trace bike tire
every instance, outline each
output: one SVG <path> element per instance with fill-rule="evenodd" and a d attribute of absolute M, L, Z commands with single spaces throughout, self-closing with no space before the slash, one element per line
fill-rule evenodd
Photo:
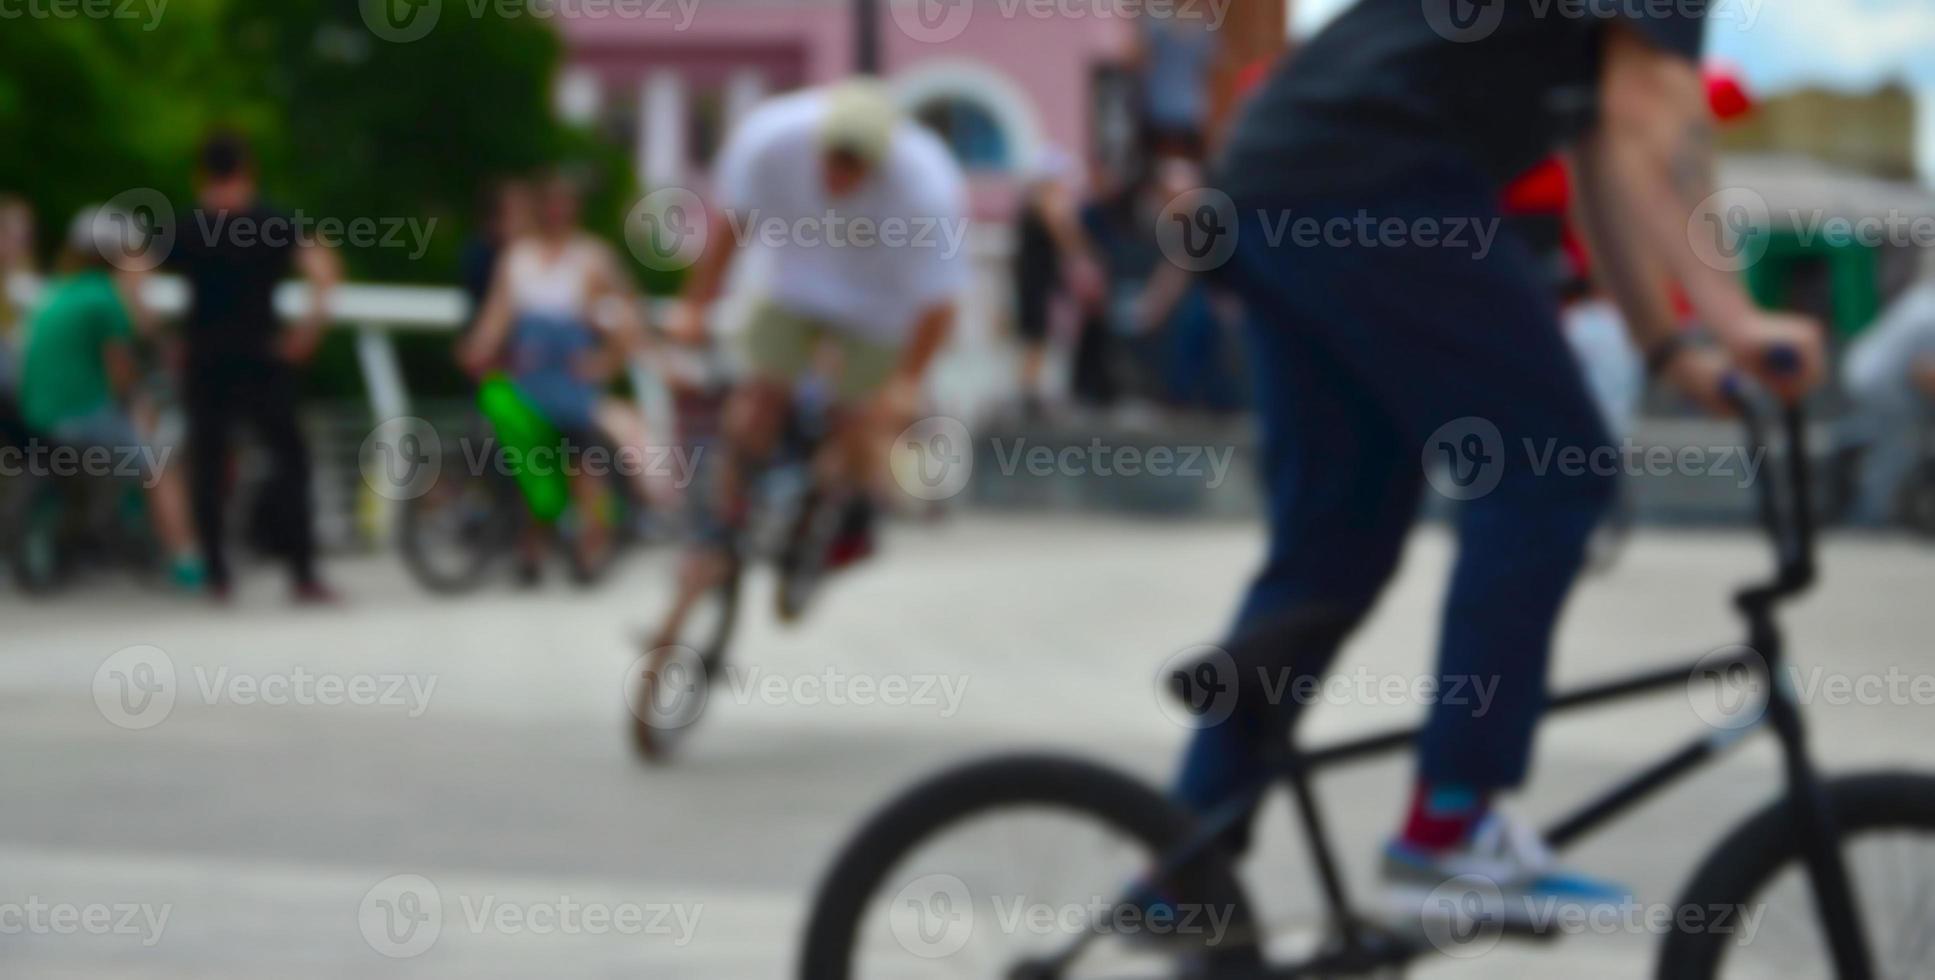
<path fill-rule="evenodd" d="M 663 703 L 659 688 L 661 678 L 655 669 L 648 668 L 629 680 L 634 690 L 628 698 L 628 718 L 634 749 L 642 760 L 654 764 L 666 764 L 672 761 L 703 714 L 704 705 L 700 704 L 694 717 L 666 721 L 665 717 L 681 715 L 678 711 L 660 712 L 655 709 Z M 703 683 L 707 686 L 700 697 L 709 697 L 709 686 L 725 667 L 737 623 L 743 580 L 743 567 L 736 562 L 725 580 L 714 589 L 713 601 L 719 604 L 718 620 L 709 636 L 693 638 L 699 641 L 689 647 L 697 652 Z"/>
<path fill-rule="evenodd" d="M 826 579 L 828 551 L 844 517 L 844 499 L 816 493 L 801 511 L 787 537 L 786 546 L 777 560 L 778 582 L 775 592 L 775 613 L 781 622 L 790 625 L 796 624 L 804 618 Z"/>
<path fill-rule="evenodd" d="M 404 500 L 400 509 L 398 529 L 399 548 L 407 571 L 430 593 L 449 596 L 471 593 L 482 585 L 498 561 L 514 549 L 523 506 L 513 485 L 490 474 L 469 475 L 464 466 L 446 464 L 441 479 L 455 478 L 492 482 L 486 492 L 490 510 L 482 519 L 476 538 L 466 550 L 468 561 L 450 568 L 432 558 L 434 528 L 433 509 L 444 501 L 440 494 L 462 492 L 462 488 L 433 487 L 424 494 Z"/>
<path fill-rule="evenodd" d="M 817 889 L 803 947 L 799 976 L 808 980 L 850 980 L 858 937 L 871 899 L 895 867 L 927 840 L 952 826 L 993 811 L 1014 808 L 1050 808 L 1097 822 L 1161 855 L 1176 852 L 1192 833 L 1192 818 L 1140 781 L 1104 767 L 1076 759 L 1043 755 L 1012 755 L 966 764 L 920 783 L 877 812 L 845 846 Z M 1247 976 L 1258 970 L 1259 956 L 1249 904 L 1226 856 L 1212 851 L 1166 889 L 1175 902 L 1231 909 L 1229 934 L 1246 939 L 1196 949 L 1211 977 Z"/>
<path fill-rule="evenodd" d="M 9 574 L 16 589 L 26 596 L 43 597 L 59 592 L 66 584 L 71 570 L 64 556 L 65 506 L 56 490 L 37 478 L 29 476 L 15 482 L 6 497 L 5 514 L 0 516 L 0 527 L 7 528 L 6 549 Z"/>
<path fill-rule="evenodd" d="M 1727 836 L 1706 858 L 1684 891 L 1677 909 L 1745 908 L 1786 869 L 1803 865 L 1802 842 L 1794 826 L 1789 801 L 1784 797 L 1756 813 Z M 1830 779 L 1821 790 L 1846 842 L 1868 833 L 1909 831 L 1935 839 L 1935 776 L 1902 772 L 1885 772 Z M 1663 939 L 1656 974 L 1661 980 L 1708 980 L 1719 975 L 1733 946 L 1733 936 L 1715 929 L 1688 930 L 1675 928 Z"/>
<path fill-rule="evenodd" d="M 603 583 L 621 562 L 625 555 L 636 543 L 631 530 L 634 518 L 629 505 L 623 498 L 622 488 L 613 488 L 610 509 L 609 544 L 597 558 L 586 558 L 578 546 L 576 529 L 560 534 L 570 579 L 575 586 L 585 589 L 593 588 Z M 570 525 L 576 515 L 568 512 L 565 521 L 561 522 L 561 528 Z"/>

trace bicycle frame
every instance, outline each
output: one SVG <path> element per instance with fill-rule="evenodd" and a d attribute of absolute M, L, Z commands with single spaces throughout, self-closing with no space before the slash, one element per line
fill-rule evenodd
<path fill-rule="evenodd" d="M 1739 590 L 1734 602 L 1747 621 L 1747 651 L 1728 658 L 1710 658 L 1589 686 L 1550 698 L 1548 714 L 1591 707 L 1684 686 L 1694 671 L 1740 668 L 1754 671 L 1767 694 L 1761 715 L 1750 725 L 1701 736 L 1587 801 L 1545 831 L 1548 841 L 1560 850 L 1613 821 L 1655 793 L 1725 753 L 1764 722 L 1777 736 L 1785 758 L 1786 790 L 1802 839 L 1819 915 L 1841 980 L 1869 980 L 1871 962 L 1839 846 L 1839 830 L 1822 796 L 1795 693 L 1784 680 L 1785 647 L 1775 612 L 1780 603 L 1807 590 L 1815 580 L 1814 531 L 1805 416 L 1800 409 L 1784 410 L 1786 488 L 1764 479 L 1757 481 L 1761 521 L 1775 545 L 1778 561 L 1774 578 Z M 1295 813 L 1318 873 L 1330 926 L 1342 943 L 1305 963 L 1267 968 L 1264 976 L 1281 980 L 1374 970 L 1403 965 L 1426 951 L 1366 926 L 1355 914 L 1310 780 L 1318 772 L 1411 748 L 1420 728 L 1381 732 L 1306 751 L 1288 738 L 1269 761 L 1270 775 L 1205 817 L 1189 841 L 1162 861 L 1156 880 L 1178 872 L 1212 850 L 1232 830 L 1246 822 L 1275 784 L 1287 784 L 1292 793 Z M 1754 407 L 1738 396 L 1734 398 L 1747 424 L 1749 451 L 1766 449 L 1762 423 Z"/>

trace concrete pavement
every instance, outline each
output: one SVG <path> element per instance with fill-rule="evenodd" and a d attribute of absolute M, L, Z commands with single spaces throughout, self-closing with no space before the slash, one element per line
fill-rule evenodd
<path fill-rule="evenodd" d="M 716 693 L 678 766 L 646 769 L 632 758 L 623 727 L 628 637 L 662 601 L 670 563 L 649 555 L 597 593 L 491 591 L 453 602 L 427 599 L 389 559 L 342 561 L 331 569 L 351 599 L 344 610 L 295 612 L 282 606 L 278 582 L 254 582 L 225 615 L 156 595 L 106 588 L 28 606 L 7 597 L 0 642 L 0 973 L 24 977 L 787 977 L 808 892 L 836 847 L 873 806 L 934 767 L 1007 746 L 1052 747 L 1100 757 L 1161 781 L 1186 733 L 1157 706 L 1154 673 L 1169 654 L 1216 636 L 1259 552 L 1257 531 L 1241 524 L 967 516 L 942 525 L 894 529 L 883 559 L 843 580 L 802 630 L 782 631 L 770 619 L 767 582 L 756 582 L 732 680 Z M 1738 639 L 1725 590 L 1766 567 L 1764 547 L 1746 533 L 1643 534 L 1611 575 L 1588 582 L 1565 625 L 1557 674 L 1563 684 L 1671 662 Z M 1929 676 L 1935 549 L 1848 538 L 1828 544 L 1822 589 L 1790 617 L 1803 676 Z M 1698 856 L 1777 788 L 1776 756 L 1758 741 L 1578 850 L 1579 864 L 1623 876 L 1649 901 L 1671 901 Z M 1671 695 L 1554 724 L 1541 737 L 1538 779 L 1519 810 L 1555 815 L 1640 761 L 1704 729 L 1686 696 Z M 1821 686 L 1809 710 L 1821 756 L 1834 768 L 1934 764 L 1935 713 L 1911 693 L 1886 704 L 1839 703 Z M 1449 549 L 1438 531 L 1422 531 L 1385 606 L 1342 666 L 1380 676 L 1414 676 L 1426 667 Z M 1625 933 L 1432 965 L 1418 976 L 1561 975 L 1577 979 L 1642 976 L 1651 960 L 1650 938 Z M 1366 880 L 1410 777 L 1397 759 L 1326 778 L 1321 786 L 1355 879 Z M 1246 874 L 1266 922 L 1294 924 L 1315 908 L 1302 853 L 1277 802 Z M 1312 739 L 1407 721 L 1419 710 L 1400 698 L 1321 708 L 1309 720 Z"/>

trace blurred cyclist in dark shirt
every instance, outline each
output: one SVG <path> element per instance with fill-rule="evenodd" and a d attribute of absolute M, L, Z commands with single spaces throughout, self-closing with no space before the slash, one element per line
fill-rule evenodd
<path fill-rule="evenodd" d="M 309 238 L 292 218 L 259 200 L 253 155 L 244 138 L 226 132 L 207 139 L 199 155 L 197 207 L 183 217 L 167 265 L 188 280 L 192 301 L 182 324 L 193 508 L 212 596 L 226 600 L 232 582 L 225 554 L 224 529 L 232 437 L 239 424 L 253 429 L 271 458 L 272 475 L 262 489 L 264 528 L 290 566 L 294 598 L 300 602 L 330 601 L 334 594 L 319 581 L 316 568 L 310 456 L 297 419 L 297 368 L 311 358 L 322 340 L 329 294 L 340 275 L 335 255 Z M 278 284 L 298 272 L 310 286 L 305 314 L 286 330 L 274 306 Z"/>
<path fill-rule="evenodd" d="M 1778 395 L 1796 399 L 1818 380 L 1822 352 L 1818 324 L 1756 309 L 1731 265 L 1743 244 L 1718 208 L 1713 178 L 1714 126 L 1698 66 L 1705 2 L 1542 4 L 1464 0 L 1360 0 L 1273 74 L 1249 103 L 1220 167 L 1224 199 L 1204 198 L 1179 245 L 1205 268 L 1216 267 L 1245 298 L 1273 540 L 1233 628 L 1234 714 L 1197 731 L 1177 791 L 1186 804 L 1208 810 L 1256 781 L 1269 740 L 1283 738 L 1305 677 L 1322 674 L 1392 576 L 1426 484 L 1459 501 L 1459 555 L 1445 603 L 1431 716 L 1421 735 L 1416 789 L 1383 864 L 1393 900 L 1413 916 L 1432 913 L 1431 891 L 1461 875 L 1479 874 L 1499 887 L 1508 917 L 1544 902 L 1617 904 L 1624 890 L 1558 868 L 1536 832 L 1507 818 L 1492 801 L 1528 776 L 1554 627 L 1613 482 L 1600 467 L 1540 467 L 1541 452 L 1608 454 L 1611 441 L 1564 341 L 1545 270 L 1515 234 L 1498 234 L 1501 186 L 1555 149 L 1570 148 L 1579 208 L 1601 283 L 1617 302 L 1649 369 L 1708 406 L 1723 407 L 1722 383 L 1732 369 L 1754 374 Z M 1679 282 L 1719 348 L 1698 349 L 1677 328 L 1667 284 Z M 1772 371 L 1774 350 L 1796 355 L 1799 371 Z"/>

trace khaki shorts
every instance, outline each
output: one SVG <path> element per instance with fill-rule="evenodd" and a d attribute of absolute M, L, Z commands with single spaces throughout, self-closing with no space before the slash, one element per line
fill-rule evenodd
<path fill-rule="evenodd" d="M 749 321 L 744 337 L 746 355 L 753 372 L 760 377 L 795 382 L 814 367 L 816 353 L 824 344 L 838 352 L 839 370 L 834 390 L 841 402 L 858 402 L 881 390 L 898 365 L 899 349 L 862 338 L 814 318 L 793 313 L 767 301 L 759 306 Z"/>

